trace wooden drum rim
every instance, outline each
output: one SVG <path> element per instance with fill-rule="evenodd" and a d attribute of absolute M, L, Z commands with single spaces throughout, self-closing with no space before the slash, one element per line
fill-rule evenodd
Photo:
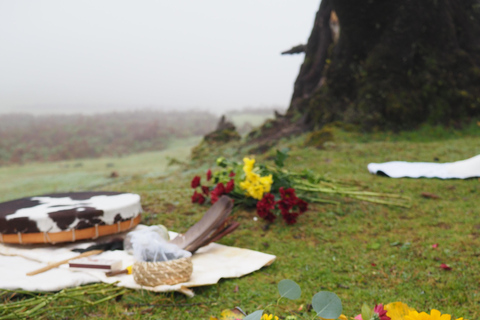
<path fill-rule="evenodd" d="M 137 216 L 125 221 L 122 221 L 112 225 L 97 225 L 93 227 L 83 229 L 54 232 L 21 233 L 13 234 L 0 234 L 0 243 L 19 244 L 37 244 L 48 243 L 52 244 L 66 242 L 72 242 L 80 240 L 95 239 L 102 236 L 115 234 L 129 230 L 138 225 L 141 219 L 141 215 L 139 213 Z"/>

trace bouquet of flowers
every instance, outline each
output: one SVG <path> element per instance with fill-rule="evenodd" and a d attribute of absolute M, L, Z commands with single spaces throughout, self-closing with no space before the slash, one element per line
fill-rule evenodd
<path fill-rule="evenodd" d="M 191 187 L 195 189 L 194 193 L 192 197 L 192 202 L 202 204 L 209 200 L 212 204 L 218 200 L 221 195 L 227 195 L 233 199 L 235 205 L 241 205 L 247 207 L 256 207 L 258 216 L 266 220 L 272 222 L 280 215 L 288 225 L 296 224 L 298 216 L 307 211 L 308 207 L 307 202 L 297 197 L 295 190 L 288 181 L 282 185 L 276 184 L 278 173 L 274 170 L 268 168 L 264 166 L 255 165 L 255 159 L 247 157 L 243 159 L 244 165 L 235 162 L 231 162 L 224 158 L 217 159 L 217 165 L 223 168 L 214 173 L 210 170 L 207 171 L 206 176 L 207 183 L 212 185 L 201 185 L 201 176 L 195 176 L 191 183 Z M 197 188 L 200 188 L 200 192 L 197 192 Z"/>
<path fill-rule="evenodd" d="M 409 207 L 409 198 L 398 195 L 361 191 L 354 187 L 331 181 L 306 170 L 300 173 L 292 172 L 284 169 L 284 162 L 287 157 L 287 153 L 278 151 L 274 160 L 275 166 L 270 166 L 256 163 L 255 159 L 246 157 L 242 160 L 244 164 L 228 160 L 222 157 L 218 158 L 216 162 L 220 169 L 214 172 L 209 169 L 206 174 L 206 183 L 202 185 L 201 176 L 195 176 L 191 182 L 191 186 L 194 190 L 192 197 L 192 203 L 204 204 L 208 202 L 215 203 L 221 195 L 227 195 L 233 199 L 235 206 L 241 206 L 255 208 L 259 217 L 272 222 L 279 216 L 289 225 L 295 224 L 299 216 L 307 211 L 309 202 L 340 204 L 339 202 L 317 197 L 319 193 L 344 196 L 377 203 Z"/>

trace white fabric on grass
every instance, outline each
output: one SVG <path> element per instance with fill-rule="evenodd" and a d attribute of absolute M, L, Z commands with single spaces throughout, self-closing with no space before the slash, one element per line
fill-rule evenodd
<path fill-rule="evenodd" d="M 141 289 L 159 292 L 178 291 L 193 297 L 193 291 L 188 288 L 215 284 L 222 278 L 236 278 L 253 272 L 272 263 L 276 256 L 251 250 L 227 246 L 214 243 L 199 249 L 192 257 L 193 271 L 191 278 L 188 282 L 170 286 L 164 285 L 153 287 L 140 286 L 134 281 L 132 275 L 122 275 L 111 277 L 106 277 L 104 272 L 93 270 L 75 270 L 69 269 L 67 264 L 33 276 L 27 276 L 26 273 L 44 267 L 50 262 L 56 262 L 78 255 L 70 250 L 74 248 L 85 248 L 93 244 L 93 241 L 61 245 L 39 245 L 27 246 L 0 244 L 0 289 L 36 291 L 58 291 L 62 289 L 97 282 L 113 283 L 119 281 L 118 286 L 136 289 Z M 134 258 L 125 251 L 106 251 L 95 257 L 106 259 L 122 260 L 124 269 L 134 263 Z M 139 224 L 138 228 L 146 227 Z M 173 238 L 176 233 L 171 233 Z"/>
<path fill-rule="evenodd" d="M 372 163 L 368 164 L 368 169 L 371 173 L 376 174 L 385 175 L 392 178 L 400 178 L 404 177 L 415 178 L 419 178 L 423 177 L 428 178 L 451 179 L 465 179 L 477 177 L 480 177 L 480 155 L 464 160 L 454 162 L 446 163 L 414 162 L 396 161 L 381 163 Z"/>

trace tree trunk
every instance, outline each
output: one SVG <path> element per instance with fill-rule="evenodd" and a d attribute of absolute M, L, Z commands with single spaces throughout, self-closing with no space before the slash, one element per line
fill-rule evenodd
<path fill-rule="evenodd" d="M 305 52 L 305 59 L 296 81 L 290 107 L 286 115 L 291 119 L 301 118 L 303 123 L 310 127 L 318 127 L 330 122 L 337 121 L 356 124 L 369 129 L 399 129 L 412 128 L 424 122 L 449 124 L 459 124 L 466 118 L 480 115 L 480 0 L 426 0 L 422 1 L 406 0 L 322 0 Z M 337 13 L 340 25 L 340 36 L 337 44 L 333 43 L 328 20 L 333 9 Z"/>

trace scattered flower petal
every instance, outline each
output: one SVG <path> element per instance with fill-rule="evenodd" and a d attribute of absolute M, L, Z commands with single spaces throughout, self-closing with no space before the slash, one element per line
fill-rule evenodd
<path fill-rule="evenodd" d="M 440 268 L 441 268 L 448 271 L 452 270 L 452 268 L 446 264 L 442 263 L 440 266 Z"/>

